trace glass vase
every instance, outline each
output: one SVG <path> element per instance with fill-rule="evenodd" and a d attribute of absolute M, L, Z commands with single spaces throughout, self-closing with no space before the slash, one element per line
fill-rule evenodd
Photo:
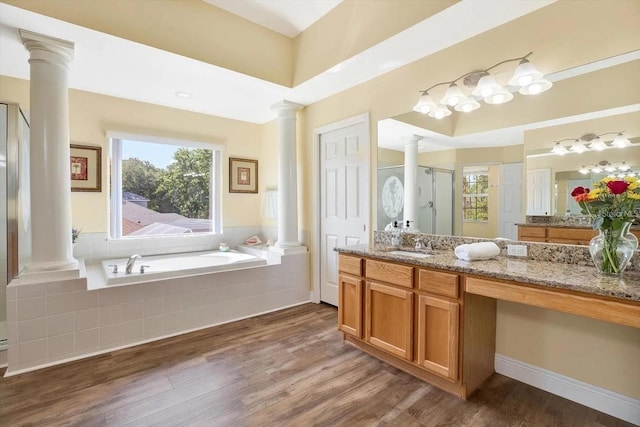
<path fill-rule="evenodd" d="M 593 261 L 598 271 L 603 274 L 610 275 L 620 275 L 628 265 L 638 245 L 638 241 L 633 234 L 629 232 L 631 223 L 626 221 L 620 229 L 607 228 L 603 227 L 599 228 L 599 235 L 591 239 L 589 246 L 589 251 Z"/>

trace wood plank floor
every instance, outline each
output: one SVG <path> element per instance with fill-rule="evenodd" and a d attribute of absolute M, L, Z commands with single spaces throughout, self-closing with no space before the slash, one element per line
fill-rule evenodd
<path fill-rule="evenodd" d="M 625 422 L 497 374 L 467 402 L 454 397 L 381 362 L 344 343 L 336 329 L 337 313 L 335 308 L 327 305 L 306 304 L 297 307 L 71 363 L 0 380 L 0 426 L 43 425 L 119 426 L 123 425 L 276 426 L 629 426 Z"/>

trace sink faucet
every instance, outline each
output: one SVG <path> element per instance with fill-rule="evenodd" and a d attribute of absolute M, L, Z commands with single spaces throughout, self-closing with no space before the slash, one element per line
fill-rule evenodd
<path fill-rule="evenodd" d="M 415 248 L 416 250 L 423 249 L 432 250 L 432 248 L 431 241 L 429 241 L 425 244 L 421 238 L 415 238 Z"/>
<path fill-rule="evenodd" d="M 126 264 L 125 273 L 126 274 L 131 274 L 132 272 L 133 267 L 137 258 L 142 258 L 141 255 L 135 254 L 131 256 L 130 256 Z"/>

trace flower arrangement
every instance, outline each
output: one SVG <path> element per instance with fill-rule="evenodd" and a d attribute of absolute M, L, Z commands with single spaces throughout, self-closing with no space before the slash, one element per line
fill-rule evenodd
<path fill-rule="evenodd" d="M 72 243 L 76 243 L 76 240 L 78 239 L 80 232 L 81 234 L 81 229 L 72 228 Z"/>
<path fill-rule="evenodd" d="M 628 176 L 623 179 L 608 177 L 594 183 L 593 189 L 577 187 L 572 191 L 571 195 L 581 208 L 582 213 L 590 217 L 593 223 L 593 229 L 600 229 L 600 235 L 593 239 L 590 245 L 590 251 L 596 265 L 601 272 L 609 274 L 617 274 L 622 271 L 630 259 L 637 246 L 637 240 L 627 244 L 624 236 L 627 233 L 632 221 L 640 217 L 640 184 L 637 177 Z M 634 248 L 629 251 L 627 250 L 630 244 Z"/>

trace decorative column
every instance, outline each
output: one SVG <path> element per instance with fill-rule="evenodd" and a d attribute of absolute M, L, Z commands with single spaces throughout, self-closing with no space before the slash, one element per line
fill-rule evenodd
<path fill-rule="evenodd" d="M 407 220 L 412 221 L 411 225 L 416 231 L 418 228 L 417 218 L 418 216 L 418 203 L 417 168 L 418 142 L 423 138 L 418 135 L 414 135 L 408 139 L 405 145 L 404 176 L 404 227 Z"/>
<path fill-rule="evenodd" d="M 282 101 L 270 107 L 278 113 L 278 130 L 279 134 L 278 143 L 279 160 L 278 195 L 278 239 L 275 246 L 280 253 L 291 252 L 293 248 L 302 248 L 298 237 L 297 192 L 297 167 L 296 144 L 296 112 L 304 106 L 288 101 Z"/>
<path fill-rule="evenodd" d="M 32 224 L 32 259 L 25 269 L 26 277 L 31 273 L 47 273 L 46 277 L 59 279 L 60 275 L 51 275 L 52 272 L 76 272 L 70 276 L 77 276 L 78 261 L 73 258 L 71 236 L 72 222 L 71 213 L 68 78 L 68 63 L 73 58 L 74 44 L 70 42 L 19 29 L 22 42 L 30 54 L 30 164 Z"/>

